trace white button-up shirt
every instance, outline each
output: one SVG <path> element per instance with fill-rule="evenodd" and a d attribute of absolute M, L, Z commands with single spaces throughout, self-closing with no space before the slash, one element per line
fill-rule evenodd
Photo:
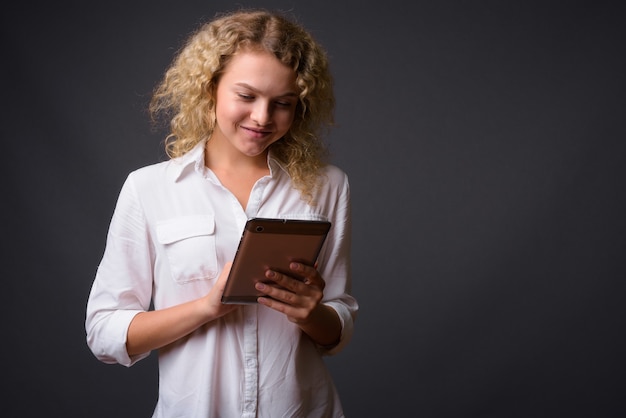
<path fill-rule="evenodd" d="M 260 305 L 247 305 L 201 327 L 188 336 L 159 350 L 159 396 L 153 417 L 343 417 L 342 409 L 334 384 L 321 356 L 339 352 L 350 340 L 358 307 L 356 300 L 350 294 L 350 254 L 351 236 L 349 183 L 346 174 L 332 164 L 324 169 L 325 182 L 316 195 L 317 206 L 308 205 L 294 188 L 287 173 L 275 159 L 268 157 L 270 174 L 258 180 L 253 188 L 245 212 L 235 197 L 204 164 L 204 142 L 182 157 L 145 167 L 131 173 L 123 185 L 108 232 L 105 251 L 97 272 L 87 304 L 86 320 L 87 342 L 94 355 L 103 362 L 130 366 L 150 353 L 129 357 L 125 346 L 128 327 L 135 314 L 150 309 L 151 300 L 155 309 L 161 309 L 201 297 L 209 292 L 225 263 L 234 257 L 246 220 L 251 217 L 327 220 L 333 224 L 318 259 L 318 269 L 326 282 L 323 302 L 336 310 L 342 325 L 341 341 L 330 350 L 318 346 L 282 314 Z"/>

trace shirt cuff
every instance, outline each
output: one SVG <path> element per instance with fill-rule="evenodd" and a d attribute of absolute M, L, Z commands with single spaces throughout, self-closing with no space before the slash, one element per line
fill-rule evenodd
<path fill-rule="evenodd" d="M 341 351 L 348 344 L 352 337 L 354 324 L 354 319 L 349 309 L 343 304 L 339 302 L 325 302 L 324 304 L 332 308 L 337 312 L 341 325 L 341 333 L 339 342 L 335 345 L 331 346 L 318 346 L 322 354 L 328 356 L 336 354 Z"/>

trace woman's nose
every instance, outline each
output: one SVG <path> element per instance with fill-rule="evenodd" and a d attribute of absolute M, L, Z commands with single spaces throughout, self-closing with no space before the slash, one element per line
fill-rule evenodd
<path fill-rule="evenodd" d="M 254 104 L 251 114 L 251 119 L 256 123 L 261 126 L 267 125 L 271 119 L 271 108 L 270 104 L 265 102 L 260 101 Z"/>

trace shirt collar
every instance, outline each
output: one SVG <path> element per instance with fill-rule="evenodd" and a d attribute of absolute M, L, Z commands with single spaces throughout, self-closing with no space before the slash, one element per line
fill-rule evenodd
<path fill-rule="evenodd" d="M 176 182 L 189 173 L 195 171 L 203 173 L 205 169 L 204 163 L 205 159 L 204 157 L 206 140 L 202 140 L 197 144 L 188 152 L 182 156 L 171 160 L 169 176 L 172 181 Z M 267 160 L 268 166 L 270 170 L 270 177 L 274 178 L 282 171 L 286 171 L 286 170 L 282 163 L 275 157 L 270 149 Z"/>
<path fill-rule="evenodd" d="M 281 171 L 287 172 L 286 168 L 283 165 L 273 154 L 271 148 L 268 154 L 268 161 L 267 159 L 268 166 L 270 170 L 270 177 L 275 178 L 279 173 Z"/>
<path fill-rule="evenodd" d="M 188 152 L 182 156 L 172 159 L 169 169 L 169 177 L 173 182 L 177 182 L 179 180 L 185 175 L 197 169 L 203 170 L 204 164 L 204 153 L 206 140 L 202 140 L 197 144 Z"/>

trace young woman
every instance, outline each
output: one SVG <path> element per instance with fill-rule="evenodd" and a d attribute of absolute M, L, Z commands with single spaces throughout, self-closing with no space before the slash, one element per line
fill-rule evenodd
<path fill-rule="evenodd" d="M 341 402 L 322 357 L 342 350 L 351 338 L 358 305 L 350 293 L 350 200 L 348 179 L 342 170 L 325 162 L 326 151 L 321 138 L 333 120 L 334 96 L 327 58 L 321 46 L 299 25 L 277 13 L 243 10 L 217 17 L 193 34 L 166 73 L 153 98 L 150 108 L 156 117 L 168 116 L 172 130 L 165 142 L 169 160 L 132 171 L 122 188 L 107 236 L 106 248 L 88 300 L 86 319 L 87 342 L 94 355 L 103 362 L 130 366 L 157 350 L 159 354 L 159 396 L 153 417 L 343 417 Z M 273 271 L 266 271 L 268 283 L 258 285 L 258 290 L 269 297 L 259 297 L 257 304 L 235 305 L 221 303 L 222 290 L 246 220 L 251 217 L 327 220 L 333 224 L 315 267 L 292 262 L 293 273 L 305 277 L 304 281 Z"/>

